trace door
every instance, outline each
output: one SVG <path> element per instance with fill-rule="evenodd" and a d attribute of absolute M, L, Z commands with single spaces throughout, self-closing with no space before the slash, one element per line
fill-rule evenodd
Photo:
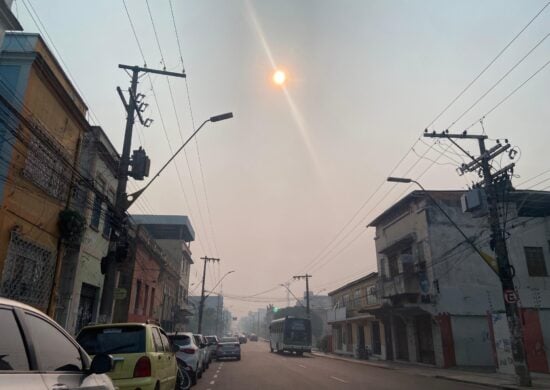
<path fill-rule="evenodd" d="M 401 317 L 394 317 L 394 324 L 396 340 L 396 359 L 408 361 L 409 360 L 408 343 L 407 332 L 406 325 L 404 321 Z"/>
<path fill-rule="evenodd" d="M 522 309 L 523 323 L 523 333 L 528 367 L 530 371 L 548 373 L 549 371 L 547 358 L 545 350 L 544 340 L 538 310 L 532 309 Z"/>
<path fill-rule="evenodd" d="M 75 333 L 77 333 L 85 326 L 92 322 L 93 322 L 93 316 L 96 300 L 97 295 L 98 297 L 99 288 L 86 283 L 82 283 L 79 305 Z"/>
<path fill-rule="evenodd" d="M 37 371 L 31 371 L 31 369 L 20 330 L 12 310 L 8 308 L 0 308 L 0 333 L 2 336 L 2 340 L 0 348 L 0 382 L 2 385 L 2 389 L 11 390 L 29 389 L 46 390 L 46 387 L 42 379 L 41 374 Z"/>
<path fill-rule="evenodd" d="M 159 329 L 162 341 L 164 348 L 164 352 L 162 360 L 163 362 L 163 379 L 164 387 L 168 390 L 174 389 L 176 383 L 177 375 L 177 364 L 175 354 L 172 349 L 172 345 L 169 340 L 167 336 L 162 329 Z"/>
<path fill-rule="evenodd" d="M 430 364 L 435 364 L 435 357 L 433 340 L 432 325 L 431 315 L 421 315 L 415 317 L 415 324 L 417 336 L 418 350 L 418 360 L 423 363 Z"/>
<path fill-rule="evenodd" d="M 47 389 L 101 389 L 106 387 L 102 386 L 98 386 L 97 382 L 91 378 L 87 380 L 82 362 L 81 352 L 78 347 L 65 336 L 55 325 L 43 318 L 31 313 L 25 313 L 25 320 L 32 343 L 35 350 L 38 366 Z"/>
<path fill-rule="evenodd" d="M 380 329 L 380 325 L 378 321 L 372 323 L 372 353 L 376 355 L 380 355 L 381 353 L 381 346 Z"/>

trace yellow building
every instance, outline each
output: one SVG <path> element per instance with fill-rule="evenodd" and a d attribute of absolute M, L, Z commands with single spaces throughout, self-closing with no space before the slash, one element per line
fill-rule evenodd
<path fill-rule="evenodd" d="M 74 185 L 78 178 L 75 167 L 82 137 L 89 126 L 86 119 L 87 108 L 84 102 L 39 34 L 17 33 L 6 33 L 0 57 L 0 173 L 0 197 L 1 201 L 0 218 L 0 295 L 30 304 L 51 314 L 55 307 L 56 274 L 59 270 L 60 255 L 65 249 L 61 239 L 58 224 L 59 214 L 70 203 Z"/>

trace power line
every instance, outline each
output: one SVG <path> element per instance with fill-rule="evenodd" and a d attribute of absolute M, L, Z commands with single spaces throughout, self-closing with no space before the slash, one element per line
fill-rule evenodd
<path fill-rule="evenodd" d="M 502 55 L 517 39 L 537 18 L 550 4 L 549 1 L 514 37 L 489 63 L 452 101 L 425 127 L 428 129 L 466 92 Z"/>
<path fill-rule="evenodd" d="M 548 33 L 516 63 L 499 79 L 469 107 L 456 119 L 446 129 L 450 129 L 484 98 L 497 86 L 514 70 L 544 42 L 550 35 L 550 33 Z M 535 75 L 545 67 L 549 63 L 547 63 L 535 73 Z M 529 78 L 526 82 L 530 80 Z M 535 76 L 533 75 L 531 78 Z M 497 106 L 501 104 L 499 103 Z"/>

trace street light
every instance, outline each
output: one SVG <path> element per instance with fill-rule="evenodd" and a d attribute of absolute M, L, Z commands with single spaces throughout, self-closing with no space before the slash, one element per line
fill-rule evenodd
<path fill-rule="evenodd" d="M 285 284 L 280 284 L 280 286 L 285 288 L 297 301 L 302 307 L 306 307 L 303 304 L 293 293 Z"/>
<path fill-rule="evenodd" d="M 169 164 L 183 149 L 195 136 L 202 128 L 206 123 L 211 122 L 213 123 L 233 118 L 233 113 L 231 112 L 221 114 L 219 115 L 213 116 L 203 122 L 189 137 L 184 143 L 172 156 L 143 188 L 129 195 L 128 196 L 126 207 L 126 211 L 130 207 L 145 190 L 150 186 Z"/>
<path fill-rule="evenodd" d="M 212 289 L 205 297 L 204 294 L 204 286 L 203 289 L 203 294 L 199 303 L 199 314 L 198 329 L 198 333 L 201 333 L 202 327 L 203 310 L 205 301 L 211 294 L 224 278 L 230 274 L 235 272 L 235 270 L 231 270 L 224 274 Z"/>
<path fill-rule="evenodd" d="M 424 193 L 431 201 L 442 213 L 459 232 L 465 240 L 483 260 L 485 262 L 487 262 L 487 258 L 481 251 L 454 221 L 425 188 L 417 181 L 409 178 L 393 177 L 388 177 L 387 180 L 388 182 L 401 183 L 415 183 Z"/>

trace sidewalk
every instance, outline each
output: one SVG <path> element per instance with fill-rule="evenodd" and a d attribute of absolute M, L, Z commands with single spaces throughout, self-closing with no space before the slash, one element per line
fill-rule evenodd
<path fill-rule="evenodd" d="M 328 354 L 316 351 L 312 351 L 312 355 L 320 357 L 339 360 L 376 367 L 383 369 L 397 370 L 412 375 L 418 375 L 480 385 L 501 389 L 550 389 L 550 375 L 544 374 L 532 373 L 533 387 L 524 387 L 516 385 L 514 377 L 510 375 L 495 373 L 485 373 L 472 371 L 468 371 L 461 369 L 444 369 L 418 364 L 411 364 L 391 361 L 361 360 L 345 357 L 333 354 Z"/>

